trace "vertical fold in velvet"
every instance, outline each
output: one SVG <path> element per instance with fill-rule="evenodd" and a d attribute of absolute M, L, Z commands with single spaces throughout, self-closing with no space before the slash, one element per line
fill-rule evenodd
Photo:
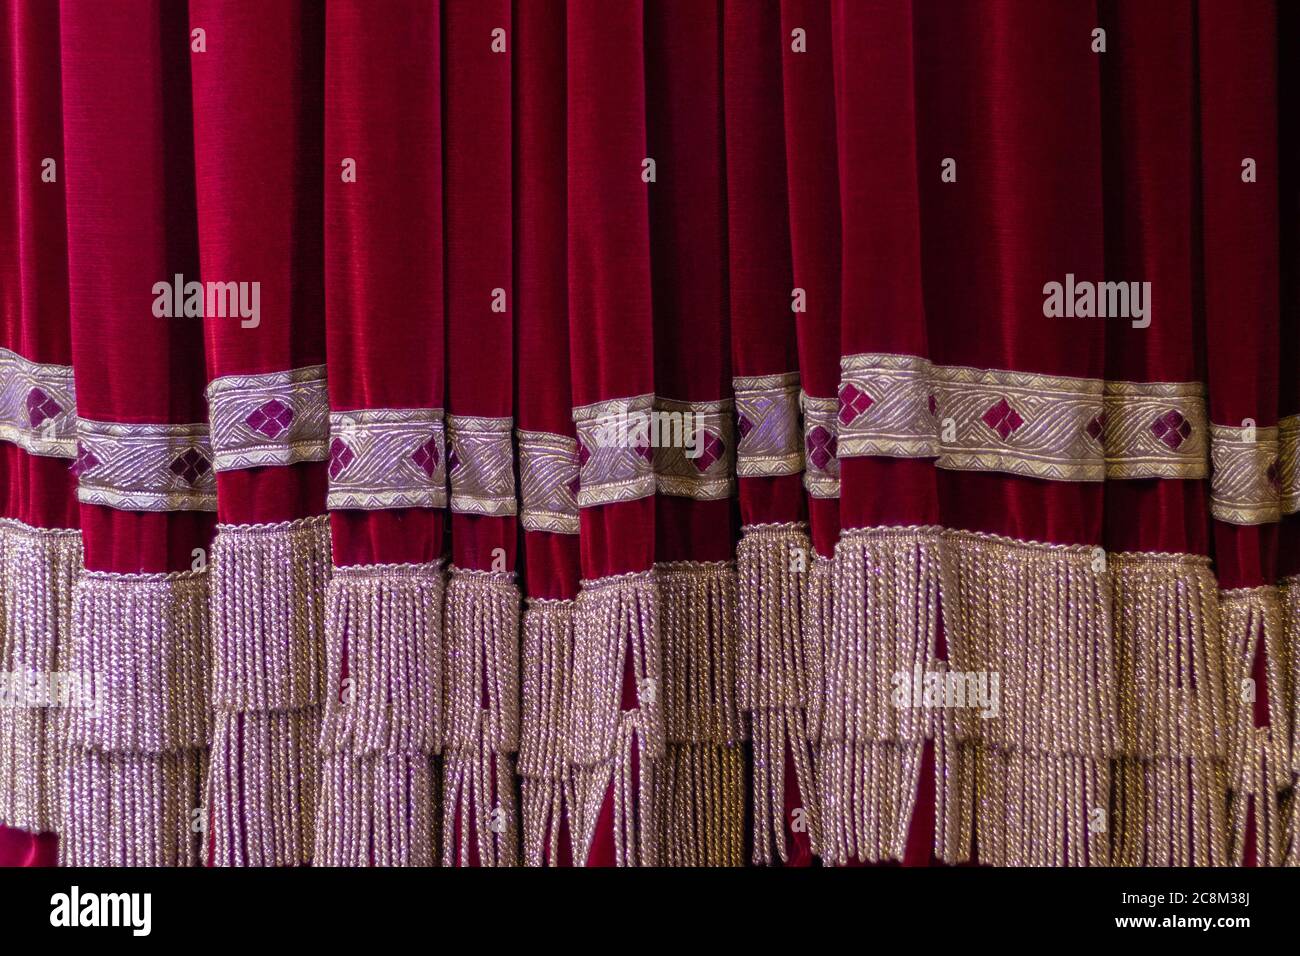
<path fill-rule="evenodd" d="M 206 50 L 193 55 L 194 157 L 208 378 L 207 398 L 219 502 L 217 535 L 212 553 L 213 701 L 213 760 L 209 791 L 212 865 L 285 866 L 311 862 L 313 850 L 324 649 L 324 593 L 329 570 L 329 543 L 323 502 L 328 424 L 324 361 L 321 170 L 324 16 L 313 4 L 196 3 L 189 6 L 191 28 L 204 30 Z M 233 298 L 207 289 L 236 287 L 239 309 L 231 308 Z"/>
<path fill-rule="evenodd" d="M 570 339 L 574 418 L 578 437 L 582 588 L 576 603 L 574 712 L 571 719 L 574 762 L 578 765 L 583 806 L 577 854 L 589 865 L 653 865 L 663 861 L 653 796 L 656 766 L 663 756 L 662 672 L 660 666 L 659 593 L 653 574 L 655 535 L 653 449 L 637 422 L 647 422 L 654 391 L 654 341 L 651 302 L 649 195 L 659 176 L 669 174 L 647 150 L 644 15 L 640 1 L 616 5 L 582 0 L 569 4 L 567 23 L 567 181 Z"/>
<path fill-rule="evenodd" d="M 514 41 L 509 0 L 454 0 L 443 5 L 443 167 L 447 337 L 448 474 L 451 488 L 452 567 L 447 594 L 444 677 L 447 730 L 443 789 L 444 861 L 450 865 L 513 865 L 518 859 L 519 836 L 514 762 L 519 740 L 519 591 L 516 580 L 517 511 L 512 449 L 513 418 L 512 329 L 516 308 L 512 296 L 511 84 Z"/>
<path fill-rule="evenodd" d="M 197 275 L 188 23 L 183 7 L 139 1 L 109 5 L 62 4 L 60 22 L 67 185 L 69 298 L 79 421 L 75 463 L 86 561 L 73 592 L 71 670 L 93 693 L 94 706 L 73 709 L 69 723 L 68 794 L 60 859 L 75 865 L 195 865 L 204 828 L 199 789 L 207 754 L 208 576 L 205 564 L 216 500 L 202 389 L 204 374 L 202 327 L 197 318 L 155 314 L 156 284 Z"/>

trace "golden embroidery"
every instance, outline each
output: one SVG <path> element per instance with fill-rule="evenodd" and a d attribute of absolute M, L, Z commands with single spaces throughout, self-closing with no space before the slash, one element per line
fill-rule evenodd
<path fill-rule="evenodd" d="M 794 372 L 762 376 L 737 376 L 732 379 L 739 441 L 736 451 L 736 476 L 741 477 L 757 477 L 796 474 L 804 468 L 803 445 L 799 419 L 799 374 Z"/>
<path fill-rule="evenodd" d="M 516 430 L 521 507 L 520 520 L 525 530 L 572 534 L 579 532 L 577 496 L 578 484 L 577 439 L 558 434 L 536 431 Z"/>
<path fill-rule="evenodd" d="M 800 402 L 803 413 L 803 429 L 805 449 L 804 487 L 813 498 L 837 498 L 840 494 L 837 434 L 838 399 L 833 397 L 815 397 L 801 391 Z"/>
<path fill-rule="evenodd" d="M 1102 385 L 1101 380 L 952 366 L 934 367 L 935 420 L 939 435 L 938 466 L 951 469 L 1000 471 L 1054 480 L 1097 481 L 1105 477 L 1098 419 L 1102 410 Z"/>
<path fill-rule="evenodd" d="M 638 499 L 654 494 L 653 448 L 650 441 L 650 414 L 654 395 L 645 394 L 633 397 L 614 399 L 575 408 L 573 413 L 578 439 L 579 482 L 578 505 L 584 507 Z"/>
<path fill-rule="evenodd" d="M 70 366 L 35 363 L 8 349 L 0 348 L 0 440 L 12 442 L 32 454 L 70 458 L 76 455 L 75 429 L 76 412 L 73 371 Z"/>
<path fill-rule="evenodd" d="M 229 375 L 214 379 L 205 390 L 210 414 L 214 469 L 218 471 L 319 460 L 326 458 L 329 433 L 327 384 L 324 365 L 317 365 L 270 373 Z"/>
<path fill-rule="evenodd" d="M 1279 431 L 1279 446 L 1278 477 L 1281 514 L 1293 514 L 1300 510 L 1300 415 L 1292 415 L 1280 419 L 1278 427 Z"/>
<path fill-rule="evenodd" d="M 327 503 L 329 509 L 378 509 L 419 507 L 434 508 L 445 507 L 447 502 L 445 437 L 443 410 L 434 408 L 366 409 L 330 413 L 329 489 Z"/>
<path fill-rule="evenodd" d="M 895 457 L 934 457 L 938 455 L 938 435 L 931 407 L 933 369 L 929 361 L 915 356 L 880 353 L 866 353 L 843 357 L 838 416 L 838 452 L 841 457 L 876 455 Z"/>
<path fill-rule="evenodd" d="M 1278 487 L 1278 466 L 1279 436 L 1277 427 L 1233 427 L 1210 424 L 1210 446 L 1213 469 L 1211 477 L 1211 513 L 1218 520 L 1245 525 L 1261 524 L 1281 520 L 1281 505 Z"/>
<path fill-rule="evenodd" d="M 655 402 L 654 465 L 657 491 L 662 494 L 705 500 L 729 498 L 734 493 L 733 461 L 735 440 L 733 431 L 732 404 L 729 400 L 706 402 L 686 402 L 657 398 Z"/>
<path fill-rule="evenodd" d="M 79 478 L 78 498 L 81 502 L 134 511 L 216 510 L 216 484 L 207 424 L 135 424 L 94 421 L 82 418 L 77 422 L 78 452 L 71 470 Z"/>
<path fill-rule="evenodd" d="M 1164 478 L 1197 479 L 1207 477 L 1208 435 L 1204 385 L 1200 383 L 1155 382 L 1150 383 L 1108 381 L 1105 385 L 1104 439 L 1106 451 L 1106 478 L 1126 479 L 1160 477 Z"/>
<path fill-rule="evenodd" d="M 512 419 L 457 415 L 449 415 L 447 419 L 448 452 L 446 466 L 451 486 L 450 507 L 453 512 L 494 516 L 507 516 L 516 514 L 514 466 L 512 442 Z"/>

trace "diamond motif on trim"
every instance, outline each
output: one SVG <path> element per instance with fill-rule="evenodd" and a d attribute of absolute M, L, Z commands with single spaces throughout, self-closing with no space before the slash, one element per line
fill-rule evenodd
<path fill-rule="evenodd" d="M 1152 423 L 1150 430 L 1157 439 L 1163 442 L 1172 450 L 1176 450 L 1192 433 L 1192 426 L 1177 409 L 1171 409 Z"/>
<path fill-rule="evenodd" d="M 738 415 L 737 427 L 743 440 L 755 426 L 753 422 L 743 413 Z"/>
<path fill-rule="evenodd" d="M 196 484 L 211 468 L 210 461 L 196 448 L 191 448 L 172 461 L 169 467 L 172 472 L 191 485 Z"/>
<path fill-rule="evenodd" d="M 289 427 L 294 418 L 293 410 L 278 399 L 272 399 L 259 406 L 245 418 L 246 424 L 252 429 L 272 439 L 277 437 Z"/>
<path fill-rule="evenodd" d="M 1281 473 L 1279 460 L 1274 457 L 1266 470 L 1266 479 L 1273 488 L 1279 491 L 1281 490 Z"/>
<path fill-rule="evenodd" d="M 937 413 L 937 398 L 932 392 L 928 397 L 928 408 L 931 416 L 935 416 Z"/>
<path fill-rule="evenodd" d="M 410 457 L 431 479 L 436 471 L 439 461 L 439 444 L 436 435 L 431 435 Z"/>
<path fill-rule="evenodd" d="M 1004 441 L 1014 431 L 1024 423 L 1023 419 L 1010 405 L 1005 398 L 1000 398 L 998 402 L 992 406 L 981 416 L 986 425 L 997 433 Z"/>
<path fill-rule="evenodd" d="M 77 456 L 70 468 L 71 473 L 78 477 L 85 472 L 101 463 L 99 459 L 91 451 L 86 448 L 82 444 L 78 443 L 77 448 Z"/>
<path fill-rule="evenodd" d="M 577 449 L 577 455 L 580 467 L 582 467 L 586 465 L 592 454 L 590 450 L 583 442 L 579 441 Z"/>
<path fill-rule="evenodd" d="M 1104 431 L 1105 419 L 1104 413 L 1099 413 L 1091 418 L 1085 429 L 1086 433 L 1094 440 L 1100 442 Z"/>
<path fill-rule="evenodd" d="M 704 431 L 700 454 L 695 459 L 691 459 L 698 470 L 704 472 L 722 457 L 725 450 L 725 445 L 720 438 L 714 432 Z"/>
<path fill-rule="evenodd" d="M 454 445 L 448 452 L 446 461 L 448 470 L 451 471 L 455 471 L 459 467 L 461 463 L 454 447 Z"/>
<path fill-rule="evenodd" d="M 654 453 L 652 445 L 647 437 L 641 436 L 638 440 L 634 450 L 647 461 L 653 461 Z"/>
<path fill-rule="evenodd" d="M 33 427 L 38 427 L 45 421 L 53 418 L 63 411 L 62 406 L 39 387 L 33 387 L 29 392 L 26 399 L 26 408 L 29 420 Z"/>
<path fill-rule="evenodd" d="M 837 450 L 837 438 L 824 428 L 818 424 L 810 430 L 807 437 L 808 457 L 812 460 L 819 470 L 826 470 L 827 466 L 835 457 Z"/>
<path fill-rule="evenodd" d="M 839 390 L 840 407 L 838 417 L 841 424 L 848 425 L 875 404 L 875 400 L 869 395 L 850 382 L 845 382 Z"/>
<path fill-rule="evenodd" d="M 330 448 L 330 456 L 328 470 L 330 478 L 335 480 L 355 459 L 355 454 L 349 446 L 339 438 L 335 438 L 332 442 Z"/>

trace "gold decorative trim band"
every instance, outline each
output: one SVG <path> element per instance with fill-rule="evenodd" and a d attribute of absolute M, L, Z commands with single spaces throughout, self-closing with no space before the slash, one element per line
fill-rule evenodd
<path fill-rule="evenodd" d="M 658 493 L 704 501 L 729 498 L 735 491 L 733 464 L 735 451 L 733 403 L 727 399 L 708 402 L 686 402 L 657 397 L 654 407 L 656 414 L 653 421 L 654 466 Z"/>
<path fill-rule="evenodd" d="M 1209 425 L 1212 467 L 1210 512 L 1217 520 L 1244 525 L 1251 525 L 1279 521 L 1282 513 L 1279 491 L 1279 431 L 1277 427 L 1236 427 L 1213 424 Z"/>
<path fill-rule="evenodd" d="M 448 415 L 447 420 L 447 436 L 449 445 L 446 466 L 451 485 L 450 507 L 453 512 L 494 516 L 510 516 L 516 514 L 514 467 L 511 436 L 514 419 L 457 415 Z"/>
<path fill-rule="evenodd" d="M 1102 385 L 1100 380 L 998 370 L 985 370 L 956 366 L 935 366 L 933 382 L 940 451 L 937 466 L 949 469 L 999 471 L 1053 480 L 1098 481 L 1104 477 L 1101 437 Z"/>
<path fill-rule="evenodd" d="M 207 387 L 215 470 L 222 471 L 326 459 L 328 453 L 329 411 L 325 369 L 322 364 L 283 371 L 251 375 L 227 375 L 213 380 Z"/>
<path fill-rule="evenodd" d="M 1111 382 L 1105 382 L 1104 439 L 1106 451 L 1106 478 L 1159 478 L 1202 479 L 1208 474 L 1208 435 L 1204 385 L 1197 382 Z"/>
<path fill-rule="evenodd" d="M 79 419 L 77 453 L 71 469 L 78 479 L 78 501 L 126 510 L 145 511 L 216 511 L 216 485 L 207 424 L 127 424 Z"/>
<path fill-rule="evenodd" d="M 1137 383 L 959 366 L 934 366 L 922 357 L 887 353 L 864 353 L 843 357 L 836 423 L 837 451 L 840 456 L 936 457 L 938 466 L 951 469 L 999 471 L 1052 480 L 1089 481 L 1148 477 L 1205 478 L 1208 472 L 1208 434 L 1204 386 L 1199 383 Z"/>
<path fill-rule="evenodd" d="M 805 458 L 804 487 L 813 498 L 837 498 L 840 492 L 837 427 L 839 404 L 838 398 L 813 396 L 800 391 L 800 404 L 803 414 L 803 430 Z"/>
<path fill-rule="evenodd" d="M 609 400 L 575 408 L 573 416 L 577 429 L 577 453 L 579 465 L 579 488 L 577 498 L 579 508 L 639 499 L 655 493 L 654 456 L 650 433 L 653 394 L 644 394 L 639 396 Z"/>
<path fill-rule="evenodd" d="M 1300 511 L 1300 415 L 1291 415 L 1278 420 L 1279 440 L 1278 477 L 1281 514 L 1288 515 Z"/>
<path fill-rule="evenodd" d="M 70 366 L 35 363 L 8 349 L 0 348 L 0 441 L 9 441 L 32 454 L 55 457 L 72 458 L 76 456 L 76 411 L 73 371 Z"/>
<path fill-rule="evenodd" d="M 411 507 L 440 508 L 447 505 L 446 442 L 442 408 L 414 408 L 410 409 L 369 409 L 330 413 L 329 477 L 328 508 L 374 510 Z"/>
<path fill-rule="evenodd" d="M 739 437 L 735 452 L 736 459 L 735 472 L 738 477 L 759 477 L 797 474 L 804 466 L 798 403 L 800 375 L 796 372 L 762 376 L 737 376 L 732 379 L 737 428 Z"/>
<path fill-rule="evenodd" d="M 838 416 L 838 452 L 841 457 L 876 455 L 894 457 L 935 457 L 940 453 L 934 414 L 933 367 L 928 360 L 916 356 L 880 353 L 865 353 L 843 357 Z"/>
<path fill-rule="evenodd" d="M 518 429 L 516 435 L 518 448 L 521 509 L 520 520 L 525 530 L 572 534 L 579 533 L 579 524 L 577 496 L 579 487 L 578 444 L 576 439 L 560 434 Z"/>

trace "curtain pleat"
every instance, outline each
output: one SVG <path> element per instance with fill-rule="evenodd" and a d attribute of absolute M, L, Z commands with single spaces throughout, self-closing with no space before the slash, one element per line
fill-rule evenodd
<path fill-rule="evenodd" d="M 1297 384 L 1295 68 L 1286 54 L 1300 24 L 1288 4 L 856 0 L 391 0 L 380 15 L 365 0 L 12 1 L 0 21 L 0 348 L 0 863 L 188 866 L 1295 865 L 1300 714 L 1300 388 Z"/>

